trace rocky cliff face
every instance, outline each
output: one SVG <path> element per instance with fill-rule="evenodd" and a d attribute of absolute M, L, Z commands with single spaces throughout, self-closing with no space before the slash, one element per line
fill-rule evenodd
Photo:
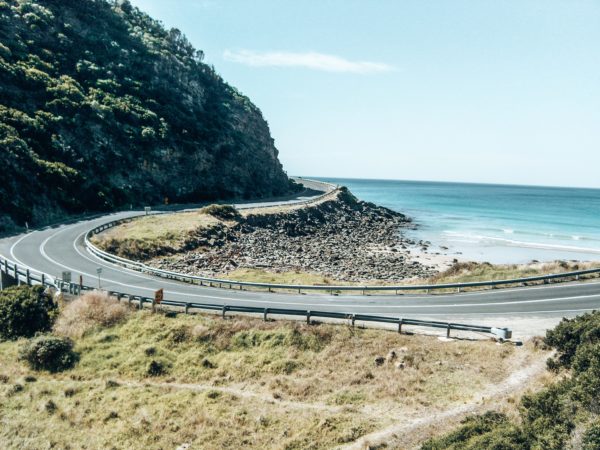
<path fill-rule="evenodd" d="M 233 197 L 252 198 L 284 194 L 294 189 L 283 170 L 267 124 L 260 112 L 247 98 L 223 81 L 213 68 L 202 62 L 203 53 L 195 50 L 178 30 L 169 30 L 125 1 L 111 2 L 104 0 L 2 0 L 0 4 L 0 148 L 3 166 L 0 175 L 0 231 L 28 222 L 32 225 L 60 219 L 69 214 L 108 210 L 133 205 L 194 201 Z"/>

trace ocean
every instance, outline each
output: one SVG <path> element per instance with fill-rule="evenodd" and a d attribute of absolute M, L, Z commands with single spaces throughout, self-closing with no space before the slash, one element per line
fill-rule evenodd
<path fill-rule="evenodd" d="M 360 199 L 378 204 L 410 216 L 418 226 L 416 230 L 404 231 L 407 237 L 431 242 L 430 252 L 442 252 L 462 260 L 485 261 L 493 263 L 525 263 L 534 260 L 542 261 L 563 260 L 600 261 L 600 189 L 525 186 L 415 181 L 317 178 L 321 180 L 346 186 Z"/>

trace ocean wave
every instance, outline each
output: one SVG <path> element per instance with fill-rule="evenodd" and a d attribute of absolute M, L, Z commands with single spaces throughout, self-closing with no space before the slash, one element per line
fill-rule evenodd
<path fill-rule="evenodd" d="M 595 254 L 600 254 L 600 248 L 594 248 L 560 244 L 555 244 L 536 242 L 521 241 L 517 240 L 490 236 L 459 233 L 459 232 L 446 231 L 445 234 L 451 237 L 460 239 L 475 243 L 483 243 L 487 242 L 492 243 L 515 247 L 530 248 L 550 250 L 557 250 L 571 252 L 575 252 Z"/>
<path fill-rule="evenodd" d="M 478 227 L 476 227 L 471 229 L 482 235 L 486 235 L 486 233 L 490 233 L 502 235 L 511 234 L 509 235 L 530 236 L 536 236 L 546 238 L 551 238 L 554 240 L 565 241 L 569 241 L 573 240 L 577 241 L 600 242 L 600 236 L 592 236 L 565 234 L 560 234 L 553 232 L 542 232 L 530 230 L 522 230 L 510 228 L 479 227 Z M 450 230 L 444 230 L 444 233 L 448 234 L 461 233 L 461 232 Z"/>

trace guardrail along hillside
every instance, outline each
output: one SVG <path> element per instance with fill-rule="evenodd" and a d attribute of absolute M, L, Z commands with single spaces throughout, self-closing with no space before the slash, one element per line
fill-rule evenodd
<path fill-rule="evenodd" d="M 312 319 L 321 318 L 338 320 L 348 322 L 353 326 L 358 322 L 385 324 L 397 326 L 397 331 L 401 333 L 404 326 L 411 326 L 442 329 L 446 330 L 446 336 L 450 337 L 451 330 L 489 334 L 501 340 L 512 339 L 512 333 L 511 329 L 495 327 L 435 321 L 422 320 L 384 316 L 323 311 L 319 310 L 288 309 L 271 307 L 263 308 L 238 305 L 224 305 L 194 302 L 187 302 L 165 299 L 159 304 L 167 306 L 183 308 L 186 314 L 193 309 L 217 312 L 224 317 L 229 313 L 260 314 L 266 321 L 269 316 L 276 315 L 286 317 L 304 317 L 309 325 Z M 0 272 L 13 278 L 18 284 L 39 285 L 55 288 L 60 291 L 75 294 L 80 294 L 84 291 L 92 291 L 94 287 L 72 283 L 68 283 L 44 273 L 25 267 L 19 267 L 17 263 L 0 256 Z M 141 310 L 146 305 L 156 306 L 155 299 L 147 297 L 114 291 L 106 291 L 109 295 L 115 297 L 119 300 L 125 299 L 130 303 L 135 302 Z"/>

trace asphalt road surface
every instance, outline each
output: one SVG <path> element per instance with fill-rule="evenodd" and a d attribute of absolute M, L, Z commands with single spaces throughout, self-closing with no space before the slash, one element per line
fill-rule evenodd
<path fill-rule="evenodd" d="M 111 290 L 152 298 L 156 289 L 163 288 L 165 300 L 192 301 L 228 305 L 293 308 L 384 315 L 399 317 L 460 322 L 494 326 L 507 326 L 514 330 L 516 337 L 524 337 L 541 333 L 546 329 L 555 325 L 560 319 L 600 308 L 600 281 L 576 282 L 453 294 L 413 295 L 378 295 L 305 293 L 299 294 L 244 291 L 196 286 L 143 274 L 100 260 L 89 253 L 83 245 L 83 237 L 86 232 L 99 225 L 113 220 L 140 214 L 140 210 L 113 214 L 94 219 L 37 231 L 0 240 L 0 254 L 24 266 L 58 277 L 64 271 L 71 271 L 74 281 L 82 274 L 84 284 L 98 286 L 97 268 L 102 268 L 100 283 L 102 289 Z M 259 206 L 265 204 L 255 203 L 250 206 Z"/>

